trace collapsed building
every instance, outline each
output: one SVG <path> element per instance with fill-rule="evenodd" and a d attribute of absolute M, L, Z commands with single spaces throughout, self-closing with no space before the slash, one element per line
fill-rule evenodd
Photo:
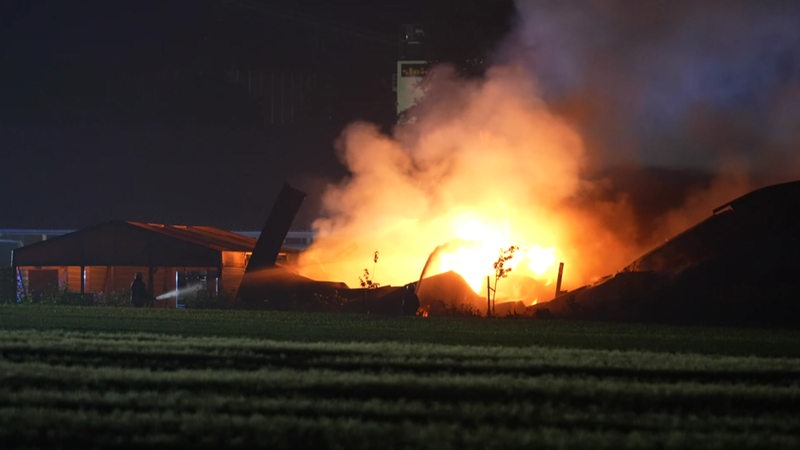
<path fill-rule="evenodd" d="M 613 276 L 607 277 L 594 285 L 582 287 L 558 296 L 554 300 L 529 307 L 528 313 L 536 316 L 572 319 L 677 323 L 781 325 L 800 325 L 800 307 L 798 295 L 800 285 L 800 180 L 761 188 L 717 207 L 709 217 L 638 258 Z"/>
<path fill-rule="evenodd" d="M 515 301 L 498 304 L 494 314 L 587 320 L 720 324 L 800 324 L 800 308 L 797 303 L 797 293 L 800 288 L 800 236 L 800 180 L 762 188 L 728 202 L 714 209 L 711 216 L 636 259 L 618 272 L 594 284 L 567 291 L 559 291 L 555 299 L 527 307 Z M 404 286 L 369 289 L 350 289 L 343 283 L 317 281 L 302 277 L 274 264 L 275 241 L 265 266 L 250 266 L 248 270 L 261 275 L 250 278 L 246 273 L 240 295 L 248 306 L 288 309 L 325 309 L 408 314 L 417 312 L 411 305 L 421 304 L 426 313 L 448 313 L 453 304 L 486 304 L 486 299 L 475 293 L 458 274 L 449 272 L 414 281 Z M 292 208 L 281 207 L 283 201 L 295 202 L 294 212 L 303 198 L 288 199 L 290 195 L 277 202 L 275 210 L 290 214 L 283 221 L 293 218 Z M 275 229 L 269 222 L 261 236 L 268 236 L 267 229 Z"/>
<path fill-rule="evenodd" d="M 305 197 L 304 193 L 286 184 L 279 193 L 261 232 L 245 271 L 237 295 L 237 300 L 243 307 L 261 309 L 320 311 L 336 311 L 404 315 L 415 314 L 419 305 L 416 295 L 416 284 L 412 283 L 401 286 L 383 286 L 351 289 L 343 282 L 314 280 L 297 274 L 286 265 L 278 264 L 281 244 Z"/>

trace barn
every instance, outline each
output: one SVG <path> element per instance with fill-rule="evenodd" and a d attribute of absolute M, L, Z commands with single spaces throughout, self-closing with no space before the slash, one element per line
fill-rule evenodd
<path fill-rule="evenodd" d="M 165 297 L 168 304 L 179 307 L 182 303 L 181 295 L 207 295 L 231 300 L 235 298 L 249 259 L 256 244 L 256 239 L 209 226 L 169 225 L 119 220 L 100 224 L 13 250 L 12 260 L 19 295 L 35 299 L 56 293 L 74 294 L 89 301 L 106 296 L 127 296 L 136 271 L 141 273 L 153 297 Z"/>

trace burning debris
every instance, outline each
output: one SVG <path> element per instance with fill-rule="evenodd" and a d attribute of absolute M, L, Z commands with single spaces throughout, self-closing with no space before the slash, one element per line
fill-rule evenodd
<path fill-rule="evenodd" d="M 706 92 L 683 92 L 680 79 L 699 80 L 703 86 L 714 87 L 715 72 L 690 72 L 724 36 L 696 41 L 697 52 L 679 53 L 687 36 L 708 38 L 704 20 L 736 26 L 755 23 L 754 36 L 774 30 L 787 56 L 770 55 L 767 59 L 795 61 L 796 25 L 744 2 L 740 7 L 760 14 L 706 14 L 708 5 L 680 5 L 680 13 L 668 16 L 643 15 L 659 29 L 640 44 L 658 61 L 686 61 L 686 69 L 673 78 L 657 72 L 664 64 L 642 65 L 638 46 L 617 51 L 625 33 L 642 33 L 639 15 L 619 13 L 630 9 L 595 5 L 580 13 L 572 7 L 519 2 L 520 27 L 501 50 L 498 62 L 479 78 L 463 78 L 448 64 L 432 68 L 422 83 L 425 98 L 414 107 L 415 124 L 397 126 L 387 134 L 369 123 L 353 123 L 344 130 L 335 146 L 350 176 L 324 190 L 314 244 L 302 254 L 293 270 L 310 280 L 331 280 L 382 292 L 413 290 L 424 312 L 468 311 L 478 313 L 522 310 L 560 315 L 560 302 L 585 309 L 602 291 L 617 299 L 616 286 L 627 286 L 638 297 L 688 274 L 675 266 L 671 270 L 630 269 L 608 280 L 606 276 L 700 220 L 716 205 L 776 180 L 796 178 L 797 114 L 793 105 L 771 110 L 761 99 L 723 113 L 728 98 L 738 98 L 728 85 Z M 754 119 L 748 107 L 777 118 L 774 136 L 757 140 L 736 114 Z M 764 85 L 762 99 L 784 92 L 789 99 L 797 99 L 797 76 L 784 74 L 785 82 L 770 84 L 756 72 L 759 63 L 744 71 Z M 761 44 L 715 56 L 723 67 L 761 57 Z M 499 249 L 515 248 L 502 284 L 490 286 Z M 597 39 L 574 40 L 574 29 L 599 31 L 590 14 L 615 23 Z M 381 285 L 362 264 L 377 247 L 381 249 Z M 769 157 L 756 159 L 741 142 L 757 144 Z M 626 303 L 625 312 L 607 317 L 643 317 Z M 674 99 L 654 88 L 665 83 Z M 749 240 L 749 231 L 734 238 Z M 591 56 L 602 50 L 607 58 Z M 546 26 L 548 20 L 565 26 Z M 651 160 L 658 169 L 645 168 Z"/>
<path fill-rule="evenodd" d="M 527 276 L 518 297 L 495 302 L 499 279 L 508 277 L 521 266 L 516 257 L 520 247 L 513 245 L 501 250 L 492 265 L 495 279 L 485 276 L 485 297 L 456 270 L 429 274 L 429 267 L 441 267 L 440 257 L 456 249 L 469 248 L 468 243 L 455 241 L 438 246 L 428 257 L 418 281 L 397 286 L 380 286 L 370 278 L 361 279 L 361 289 L 351 289 L 344 283 L 317 281 L 294 273 L 293 268 L 277 265 L 249 270 L 248 284 L 239 297 L 249 306 L 283 309 L 321 310 L 403 315 L 478 315 L 497 316 L 518 315 L 593 320 L 708 323 L 796 324 L 800 321 L 800 311 L 794 299 L 800 286 L 795 275 L 800 271 L 800 238 L 796 235 L 800 225 L 800 180 L 762 188 L 716 207 L 711 216 L 636 259 L 615 275 L 572 290 L 561 290 L 564 263 L 559 263 L 554 300 L 544 301 L 530 297 L 530 292 L 544 292 L 551 284 Z M 378 264 L 378 254 L 375 250 L 372 263 Z"/>
<path fill-rule="evenodd" d="M 551 302 L 536 305 L 528 309 L 534 314 L 577 319 L 650 321 L 672 323 L 787 325 L 800 325 L 800 307 L 797 302 L 797 293 L 800 287 L 797 275 L 800 271 L 800 238 L 796 232 L 800 227 L 800 180 L 762 188 L 715 208 L 712 215 L 637 259 L 615 275 L 597 284 L 563 294 Z"/>
<path fill-rule="evenodd" d="M 495 272 L 492 266 L 499 249 L 518 246 L 511 275 L 496 294 L 497 301 L 544 298 L 546 291 L 530 292 L 555 281 L 556 260 L 573 259 L 572 271 L 590 280 L 633 258 L 630 248 L 619 255 L 624 242 L 611 227 L 598 223 L 591 236 L 592 246 L 605 254 L 594 257 L 572 258 L 577 244 L 590 240 L 584 233 L 584 213 L 571 203 L 584 188 L 579 176 L 584 152 L 580 139 L 564 121 L 548 112 L 538 95 L 535 87 L 522 72 L 511 68 L 495 69 L 484 82 L 459 79 L 447 68 L 438 68 L 431 76 L 431 85 L 417 125 L 397 128 L 393 136 L 384 136 L 373 126 L 361 123 L 349 126 L 339 142 L 339 154 L 353 175 L 327 191 L 323 198 L 324 216 L 315 223 L 317 237 L 314 244 L 299 258 L 298 272 L 313 279 L 339 279 L 356 285 L 349 274 L 361 273 L 365 249 L 382 248 L 382 282 L 393 285 L 449 272 L 456 272 L 481 296 L 487 291 L 486 276 Z M 458 99 L 454 106 L 451 95 Z"/>
<path fill-rule="evenodd" d="M 354 274 L 363 273 L 363 259 L 381 247 L 381 281 L 387 286 L 405 286 L 416 279 L 416 295 L 430 313 L 459 310 L 485 313 L 488 282 L 499 249 L 516 246 L 515 257 L 508 262 L 513 270 L 492 298 L 501 303 L 532 305 L 551 299 L 554 290 L 563 291 L 594 283 L 623 266 L 683 224 L 676 211 L 686 209 L 680 201 L 678 207 L 656 216 L 674 218 L 660 221 L 637 210 L 633 196 L 646 182 L 624 189 L 623 178 L 587 176 L 582 170 L 587 154 L 581 140 L 565 122 L 549 112 L 537 96 L 535 85 L 517 69 L 496 69 L 481 82 L 456 79 L 443 68 L 433 72 L 430 101 L 422 106 L 421 120 L 411 128 L 398 127 L 392 137 L 381 135 L 373 125 L 354 124 L 345 131 L 339 144 L 340 155 L 353 175 L 323 195 L 324 216 L 316 221 L 317 241 L 301 255 L 294 271 L 309 279 L 335 280 L 354 286 L 374 278 L 349 279 Z M 696 182 L 701 187 L 686 193 L 684 199 L 695 212 L 726 192 L 744 189 L 750 180 L 732 175 Z M 554 286 L 560 267 L 556 262 L 565 261 L 570 274 L 562 286 Z M 443 274 L 457 274 L 439 288 L 425 280 Z M 457 112 L 440 91 L 464 97 Z M 459 282 L 468 285 L 469 293 L 454 286 Z M 666 224 L 662 227 L 648 228 L 652 223 Z M 689 192 L 702 192 L 706 195 L 688 196 Z"/>

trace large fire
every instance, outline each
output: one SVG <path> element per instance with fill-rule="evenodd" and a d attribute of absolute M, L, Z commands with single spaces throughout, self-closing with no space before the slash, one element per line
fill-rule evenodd
<path fill-rule="evenodd" d="M 491 224 L 472 217 L 456 217 L 453 224 L 455 240 L 451 241 L 440 253 L 437 273 L 453 271 L 461 275 L 476 293 L 484 292 L 486 287 L 486 278 L 495 275 L 494 263 L 497 259 L 499 251 L 513 245 L 520 248 L 508 262 L 506 266 L 516 273 L 521 273 L 537 278 L 546 278 L 555 266 L 556 260 L 556 247 L 546 247 L 521 241 L 511 236 L 509 222 Z"/>
<path fill-rule="evenodd" d="M 549 285 L 555 279 L 558 262 L 563 260 L 568 268 L 565 286 L 576 286 L 606 274 L 630 260 L 634 249 L 622 245 L 618 230 L 610 224 L 627 213 L 616 204 L 577 204 L 590 186 L 580 177 L 586 154 L 582 141 L 564 120 L 549 112 L 526 73 L 514 68 L 492 69 L 483 81 L 463 81 L 445 68 L 438 68 L 429 78 L 428 93 L 415 125 L 395 129 L 391 137 L 380 132 L 375 126 L 363 123 L 352 124 L 343 133 L 338 145 L 340 157 L 352 175 L 338 185 L 330 186 L 323 196 L 323 217 L 314 223 L 318 235 L 313 245 L 302 255 L 298 267 L 301 274 L 315 279 L 343 281 L 352 286 L 358 286 L 358 277 L 368 268 L 373 281 L 381 285 L 400 285 L 448 271 L 459 273 L 476 293 L 485 293 L 487 276 L 492 278 L 500 250 L 513 245 L 520 248 L 507 263 L 512 270 L 507 279 L 499 284 L 496 299 L 532 300 L 553 298 Z M 373 262 L 374 251 L 380 251 L 380 262 Z"/>
<path fill-rule="evenodd" d="M 685 13 L 659 18 L 657 28 L 639 26 L 653 16 L 630 13 L 629 8 L 591 8 L 581 13 L 566 3 L 558 8 L 550 2 L 516 2 L 521 26 L 495 56 L 510 65 L 492 67 L 479 79 L 462 79 L 451 67 L 439 66 L 429 72 L 419 90 L 426 94 L 413 113 L 416 122 L 386 132 L 368 123 L 353 123 L 342 132 L 336 148 L 350 176 L 324 190 L 321 217 L 313 225 L 317 234 L 314 244 L 300 257 L 298 272 L 314 279 L 340 281 L 356 287 L 366 268 L 376 284 L 400 285 L 441 274 L 458 273 L 476 293 L 484 294 L 501 248 L 520 247 L 508 263 L 513 271 L 498 284 L 497 299 L 550 300 L 559 261 L 565 263 L 563 290 L 574 289 L 620 269 L 644 252 L 710 213 L 721 202 L 750 191 L 749 165 L 793 179 L 797 171 L 796 107 L 799 92 L 790 74 L 773 74 L 791 52 L 797 28 L 790 15 L 776 21 L 772 14 L 748 14 L 711 14 L 693 4 Z M 633 177 L 606 172 L 608 168 L 630 167 L 637 174 L 641 163 L 692 168 L 699 164 L 715 173 L 709 182 L 692 182 L 692 189 L 679 188 L 684 181 L 652 183 L 647 171 Z M 686 37 L 704 37 L 706 17 L 715 17 L 727 32 L 708 35 L 686 52 Z M 720 39 L 730 41 L 730 32 L 753 38 L 729 53 L 713 51 Z M 721 79 L 717 67 L 738 68 L 739 82 Z M 635 46 L 620 46 L 633 32 L 638 38 Z M 680 76 L 664 75 L 665 60 Z M 540 76 L 548 99 L 540 92 L 533 70 Z M 752 64 L 764 60 L 764 43 L 769 43 L 768 64 Z M 653 64 L 642 65 L 643 50 Z M 760 39 L 765 29 L 776 39 Z M 374 251 L 380 251 L 380 262 L 373 261 Z"/>

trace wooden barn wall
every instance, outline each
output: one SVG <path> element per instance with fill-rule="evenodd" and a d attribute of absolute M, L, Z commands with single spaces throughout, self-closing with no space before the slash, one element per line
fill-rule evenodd
<path fill-rule="evenodd" d="M 113 268 L 109 266 L 90 266 L 86 268 L 86 292 L 103 292 L 105 293 L 113 291 L 109 279 L 111 275 L 111 271 Z"/>
<path fill-rule="evenodd" d="M 112 284 L 113 290 L 112 292 L 124 292 L 129 293 L 130 285 L 134 278 L 136 272 L 142 272 L 145 283 L 147 283 L 147 269 L 143 267 L 131 266 L 115 266 L 112 274 L 114 275 L 110 279 Z"/>
<path fill-rule="evenodd" d="M 67 290 L 70 292 L 81 292 L 81 284 L 82 274 L 81 267 L 77 266 L 69 266 L 64 268 L 63 272 L 65 276 L 64 283 L 65 284 L 61 285 L 62 290 Z"/>
<path fill-rule="evenodd" d="M 233 299 L 243 276 L 249 252 L 223 252 L 223 261 L 222 274 L 218 273 L 218 267 L 196 267 L 186 266 L 156 267 L 152 268 L 152 280 L 150 279 L 148 266 L 87 266 L 84 289 L 86 293 L 122 294 L 127 295 L 136 272 L 141 272 L 144 280 L 154 297 L 176 289 L 176 271 L 203 273 L 207 273 L 206 286 L 207 294 L 212 295 L 218 293 L 227 299 Z M 58 290 L 77 293 L 81 291 L 81 280 L 82 274 L 80 266 L 20 266 L 19 269 L 27 280 L 29 272 L 47 270 L 58 272 Z"/>

